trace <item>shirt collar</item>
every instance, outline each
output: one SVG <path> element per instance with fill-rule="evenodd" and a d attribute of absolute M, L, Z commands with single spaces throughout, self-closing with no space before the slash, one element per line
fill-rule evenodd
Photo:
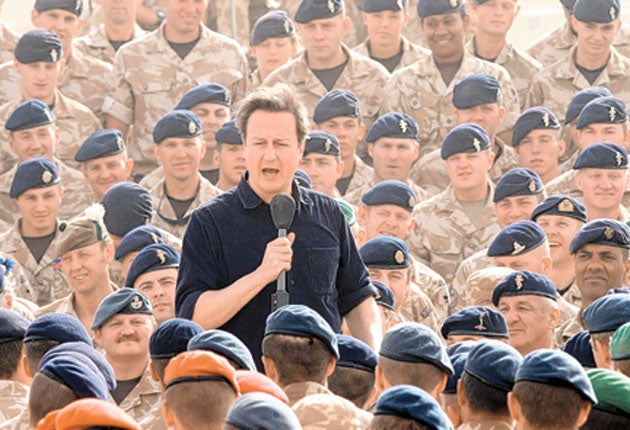
<path fill-rule="evenodd" d="M 245 209 L 254 209 L 265 202 L 256 194 L 249 184 L 248 181 L 249 173 L 245 171 L 237 187 L 237 192 L 242 204 Z M 310 196 L 303 192 L 297 184 L 296 181 L 293 181 L 291 194 L 297 202 L 308 205 L 312 203 Z M 297 209 L 299 210 L 299 204 Z"/>

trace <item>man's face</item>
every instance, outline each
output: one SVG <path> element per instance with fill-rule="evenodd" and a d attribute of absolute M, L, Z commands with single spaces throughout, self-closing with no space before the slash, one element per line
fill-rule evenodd
<path fill-rule="evenodd" d="M 476 15 L 478 24 L 477 25 L 478 31 L 482 31 L 489 34 L 501 36 L 505 35 L 511 27 L 514 20 L 520 10 L 520 6 L 516 0 L 490 0 L 482 4 L 478 4 L 473 3 L 474 14 Z"/>
<path fill-rule="evenodd" d="M 628 148 L 628 133 L 624 125 L 620 124 L 613 124 L 593 123 L 577 131 L 578 138 L 576 144 L 580 150 L 583 150 L 594 143 L 603 141 L 610 142 L 623 147 Z"/>
<path fill-rule="evenodd" d="M 59 137 L 59 129 L 51 124 L 23 130 L 9 132 L 8 137 L 9 144 L 18 157 L 19 163 L 33 157 L 40 156 L 50 159 L 53 159 L 54 154 Z"/>
<path fill-rule="evenodd" d="M 431 51 L 435 61 L 439 63 L 453 63 L 458 61 L 462 58 L 464 51 L 465 31 L 469 21 L 469 17 L 462 18 L 458 11 L 457 13 L 442 15 L 435 15 L 427 17 L 422 20 L 422 28 L 428 47 Z"/>
<path fill-rule="evenodd" d="M 576 283 L 584 299 L 584 303 L 589 303 L 606 294 L 609 289 L 619 288 L 623 285 L 624 274 L 628 269 L 629 264 L 624 258 L 624 253 L 622 249 L 618 247 L 596 244 L 586 244 L 575 253 L 575 261 Z"/>
<path fill-rule="evenodd" d="M 564 154 L 566 144 L 558 138 L 556 130 L 541 129 L 530 131 L 514 149 L 521 166 L 533 170 L 542 177 L 546 177 L 552 173 L 557 167 L 559 158 Z"/>
<path fill-rule="evenodd" d="M 300 163 L 300 169 L 304 170 L 311 178 L 314 190 L 325 194 L 329 196 L 334 196 L 337 179 L 341 176 L 343 169 L 343 165 L 337 156 L 314 153 L 310 153 L 303 157 Z"/>
<path fill-rule="evenodd" d="M 215 103 L 199 103 L 191 108 L 191 111 L 201 120 L 203 132 L 202 134 L 203 140 L 206 144 L 208 150 L 214 150 L 216 147 L 215 135 L 218 129 L 226 123 L 230 118 L 230 113 L 229 108 L 223 105 Z"/>
<path fill-rule="evenodd" d="M 139 6 L 142 2 L 142 0 L 101 0 L 100 2 L 103 13 L 106 20 L 114 24 L 121 25 L 135 22 L 137 11 Z"/>
<path fill-rule="evenodd" d="M 80 293 L 87 293 L 93 291 L 107 276 L 108 270 L 114 254 L 113 245 L 100 242 L 70 251 L 61 256 L 62 269 L 65 275 L 75 292 Z"/>
<path fill-rule="evenodd" d="M 293 37 L 285 37 L 281 38 L 268 38 L 258 45 L 249 47 L 253 57 L 257 59 L 258 69 L 262 72 L 263 76 L 268 74 L 285 64 L 294 56 L 297 50 L 296 43 Z"/>
<path fill-rule="evenodd" d="M 588 168 L 578 170 L 575 179 L 577 187 L 582 192 L 585 205 L 589 208 L 595 208 L 601 210 L 611 210 L 616 208 L 621 204 L 627 184 L 628 175 L 627 170 Z"/>
<path fill-rule="evenodd" d="M 95 330 L 96 340 L 99 345 L 101 345 L 105 353 L 107 358 L 122 359 L 126 358 L 133 359 L 148 359 L 149 355 L 149 339 L 151 334 L 155 328 L 155 324 L 151 315 L 137 314 L 116 314 L 106 321 L 100 329 Z"/>
<path fill-rule="evenodd" d="M 466 109 L 460 109 L 454 108 L 454 113 L 458 124 L 469 123 L 473 123 L 480 126 L 487 132 L 490 137 L 494 136 L 499 125 L 505 115 L 505 108 L 500 107 L 498 103 L 485 103 Z"/>
<path fill-rule="evenodd" d="M 545 345 L 547 339 L 551 337 L 557 322 L 557 310 L 553 309 L 552 305 L 549 303 L 550 299 L 533 295 L 520 295 L 518 296 L 503 296 L 499 301 L 498 309 L 505 317 L 508 325 L 509 333 L 509 344 L 518 350 L 521 354 L 530 352 L 535 349 L 545 348 L 549 348 L 551 345 Z"/>
<path fill-rule="evenodd" d="M 410 283 L 409 268 L 397 269 L 390 269 L 392 270 L 370 268 L 368 267 L 369 276 L 372 281 L 378 281 L 388 286 L 394 294 L 395 298 L 395 306 L 397 310 L 401 308 L 408 298 L 410 294 Z"/>
<path fill-rule="evenodd" d="M 200 24 L 204 18 L 208 4 L 208 0 L 166 0 L 165 11 L 167 30 L 180 36 L 186 36 L 197 32 Z"/>
<path fill-rule="evenodd" d="M 394 236 L 402 240 L 406 240 L 410 235 L 414 228 L 415 224 L 415 220 L 410 212 L 396 205 L 386 204 L 387 205 L 369 206 L 360 206 L 358 214 L 360 223 L 365 231 L 366 237 L 366 241 L 379 236 Z"/>
<path fill-rule="evenodd" d="M 476 335 L 455 335 L 449 334 L 445 342 L 447 346 L 467 341 L 476 341 L 485 339 L 485 337 L 484 336 Z"/>
<path fill-rule="evenodd" d="M 555 265 L 560 265 L 572 259 L 569 249 L 571 241 L 577 232 L 584 224 L 576 219 L 562 216 L 552 215 L 541 215 L 535 220 L 545 232 L 549 241 L 551 257 Z"/>
<path fill-rule="evenodd" d="M 21 89 L 24 99 L 38 99 L 45 102 L 53 96 L 59 79 L 63 71 L 63 59 L 55 63 L 47 62 L 21 63 L 14 59 L 14 66 L 21 79 Z"/>
<path fill-rule="evenodd" d="M 219 149 L 216 153 L 216 163 L 218 166 L 220 171 L 220 175 L 224 175 L 230 183 L 237 184 L 240 180 L 245 169 L 246 169 L 243 149 L 243 145 L 221 144 Z"/>
<path fill-rule="evenodd" d="M 302 155 L 303 147 L 303 142 L 298 141 L 296 119 L 291 112 L 273 112 L 261 110 L 257 110 L 250 116 L 246 125 L 246 136 L 244 142 L 244 154 L 249 175 L 248 183 L 256 194 L 266 202 L 270 202 L 274 195 L 285 192 L 290 193 L 294 175 Z"/>
<path fill-rule="evenodd" d="M 419 155 L 419 144 L 412 139 L 404 138 L 381 137 L 376 142 L 368 144 L 368 153 L 373 160 L 374 173 L 374 177 L 382 180 L 395 179 L 406 183 L 412 166 Z"/>
<path fill-rule="evenodd" d="M 331 133 L 338 139 L 340 146 L 340 155 L 342 160 L 346 161 L 354 157 L 358 143 L 363 139 L 365 132 L 365 125 L 361 123 L 360 119 L 349 117 L 336 117 L 317 125 L 317 129 Z"/>
<path fill-rule="evenodd" d="M 409 16 L 406 10 L 395 11 L 385 10 L 384 11 L 365 13 L 367 12 L 362 12 L 363 21 L 366 27 L 371 44 L 378 45 L 390 45 L 399 44 L 401 40 L 401 34 L 403 29 L 408 22 Z"/>
<path fill-rule="evenodd" d="M 169 268 L 145 273 L 139 276 L 134 283 L 134 288 L 144 294 L 149 300 L 152 306 L 155 318 L 158 324 L 162 322 L 175 317 L 175 290 L 178 272 L 177 268 Z"/>
<path fill-rule="evenodd" d="M 350 23 L 348 18 L 343 18 L 341 14 L 334 17 L 322 19 L 316 19 L 304 24 L 297 23 L 297 27 L 300 33 L 305 50 L 309 59 L 315 60 L 319 63 L 325 63 L 334 59 L 336 55 L 340 52 L 342 40 L 345 35 L 348 31 Z"/>
<path fill-rule="evenodd" d="M 548 276 L 552 266 L 552 261 L 546 244 L 543 244 L 529 252 L 520 255 L 500 256 L 493 257 L 495 266 L 500 267 L 504 267 L 518 271 L 527 270 Z"/>
<path fill-rule="evenodd" d="M 128 180 L 133 166 L 133 161 L 128 158 L 125 152 L 119 154 L 86 161 L 81 168 L 82 172 L 94 191 L 100 199 L 110 187 L 118 183 Z"/>
<path fill-rule="evenodd" d="M 493 155 L 488 150 L 478 152 L 453 154 L 445 160 L 449 178 L 455 190 L 473 190 L 486 185 L 488 180 L 486 176 L 492 165 Z"/>
<path fill-rule="evenodd" d="M 164 168 L 165 177 L 171 177 L 177 180 L 183 180 L 188 179 L 196 175 L 199 168 L 200 161 L 205 153 L 206 147 L 202 144 L 200 136 L 193 138 L 167 138 L 160 143 L 154 145 L 154 152 L 157 160 L 160 161 Z"/>
<path fill-rule="evenodd" d="M 73 13 L 60 9 L 55 9 L 39 12 L 33 9 L 31 16 L 31 21 L 35 27 L 47 29 L 53 31 L 59 38 L 62 44 L 65 53 L 71 52 L 73 38 L 79 34 L 83 27 L 84 21 Z"/>
<path fill-rule="evenodd" d="M 530 195 L 526 196 L 513 196 L 507 197 L 499 201 L 494 204 L 494 211 L 497 217 L 498 223 L 501 228 L 503 228 L 518 221 L 529 220 L 533 211 L 539 202 L 538 196 L 534 195 Z"/>
<path fill-rule="evenodd" d="M 573 26 L 577 34 L 578 48 L 588 55 L 595 56 L 607 55 L 615 37 L 618 32 L 622 22 L 618 19 L 609 23 L 583 22 L 578 20 L 574 17 L 572 17 Z"/>
<path fill-rule="evenodd" d="M 18 208 L 22 217 L 22 222 L 23 230 L 28 229 L 35 232 L 39 236 L 49 234 L 55 228 L 56 222 L 62 200 L 62 192 L 59 184 L 44 188 L 31 189 L 26 191 L 15 199 Z"/>

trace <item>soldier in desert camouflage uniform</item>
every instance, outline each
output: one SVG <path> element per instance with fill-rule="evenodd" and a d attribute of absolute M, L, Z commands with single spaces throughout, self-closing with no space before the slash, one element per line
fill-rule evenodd
<path fill-rule="evenodd" d="M 5 24 L 0 22 L 0 62 L 2 63 L 10 61 L 13 59 L 13 52 L 17 43 L 19 39 L 19 35 L 18 35 L 8 28 L 7 28 Z"/>
<path fill-rule="evenodd" d="M 0 353 L 3 358 L 0 375 L 0 424 L 5 422 L 17 416 L 27 408 L 30 379 L 21 364 L 21 358 L 23 354 L 23 341 L 29 322 L 15 312 L 0 308 Z"/>
<path fill-rule="evenodd" d="M 492 306 L 492 294 L 497 284 L 514 270 L 504 267 L 486 267 L 471 273 L 466 280 L 464 290 L 465 306 Z"/>

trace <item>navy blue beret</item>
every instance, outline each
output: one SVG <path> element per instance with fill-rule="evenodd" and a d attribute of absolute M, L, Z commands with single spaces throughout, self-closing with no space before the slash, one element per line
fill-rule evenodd
<path fill-rule="evenodd" d="M 42 316 L 34 320 L 29 326 L 26 332 L 24 340 L 26 342 L 45 340 L 50 340 L 57 341 L 61 343 L 72 342 L 83 342 L 92 347 L 92 341 L 90 335 L 86 329 L 77 318 L 67 314 L 57 313 L 51 313 Z"/>
<path fill-rule="evenodd" d="M 573 14 L 578 21 L 585 22 L 608 23 L 620 18 L 621 12 L 621 5 L 620 0 L 577 0 L 573 8 Z"/>
<path fill-rule="evenodd" d="M 78 17 L 80 17 L 82 12 L 83 0 L 36 0 L 34 5 L 34 9 L 40 12 L 56 9 L 60 9 L 74 14 Z"/>
<path fill-rule="evenodd" d="M 591 368 L 595 368 L 597 367 L 590 342 L 590 333 L 585 330 L 574 335 L 563 345 L 562 350 L 575 358 L 584 367 Z"/>
<path fill-rule="evenodd" d="M 311 153 L 315 153 L 335 156 L 339 156 L 340 152 L 340 146 L 336 137 L 332 134 L 328 132 L 315 130 L 310 132 L 309 133 L 306 138 L 306 142 L 303 154 L 305 156 Z"/>
<path fill-rule="evenodd" d="M 388 286 L 383 283 L 379 281 L 371 281 L 371 283 L 375 289 L 376 293 L 375 300 L 377 304 L 391 310 L 395 310 L 395 297 L 393 292 Z"/>
<path fill-rule="evenodd" d="M 108 390 L 111 391 L 115 390 L 117 384 L 115 372 L 109 363 L 105 358 L 104 354 L 98 351 L 91 346 L 83 342 L 67 342 L 56 346 L 46 352 L 40 362 L 40 367 L 44 365 L 48 361 L 56 357 L 71 354 L 80 354 L 89 359 L 97 368 L 102 375 L 107 385 Z"/>
<path fill-rule="evenodd" d="M 60 176 L 58 168 L 52 160 L 44 157 L 32 157 L 19 164 L 12 182 L 9 194 L 11 198 L 16 198 L 25 192 L 31 189 L 47 188 L 60 182 Z"/>
<path fill-rule="evenodd" d="M 449 356 L 454 370 L 454 372 L 452 375 L 448 376 L 446 385 L 443 391 L 444 394 L 457 394 L 457 386 L 458 382 L 461 378 L 464 368 L 468 354 L 468 350 L 467 352 L 457 353 Z"/>
<path fill-rule="evenodd" d="M 247 430 L 287 430 L 300 429 L 301 425 L 297 417 L 290 407 L 272 395 L 262 392 L 251 392 L 243 395 L 236 399 L 230 408 L 227 415 L 225 422 L 238 429 Z"/>
<path fill-rule="evenodd" d="M 542 245 L 546 239 L 546 235 L 543 229 L 539 225 L 532 221 L 528 220 L 522 220 L 509 225 L 502 229 L 497 235 L 488 248 L 487 254 L 489 257 L 504 256 L 514 256 L 526 254 Z"/>
<path fill-rule="evenodd" d="M 176 249 L 170 245 L 163 243 L 149 245 L 143 248 L 136 257 L 131 265 L 125 281 L 125 287 L 133 289 L 136 279 L 143 274 L 159 270 L 171 268 L 178 268 L 180 263 L 180 256 Z"/>
<path fill-rule="evenodd" d="M 493 308 L 482 306 L 471 306 L 460 310 L 448 316 L 442 325 L 441 330 L 442 336 L 446 339 L 451 335 L 469 335 L 502 338 L 508 339 L 508 329 L 505 317 L 499 312 Z"/>
<path fill-rule="evenodd" d="M 592 303 L 584 310 L 582 315 L 584 323 L 590 334 L 613 332 L 618 328 L 630 321 L 630 294 L 610 294 L 599 298 Z"/>
<path fill-rule="evenodd" d="M 585 223 L 588 221 L 586 207 L 580 202 L 571 196 L 559 194 L 560 195 L 554 195 L 546 199 L 537 206 L 532 213 L 531 218 L 535 222 L 540 215 L 551 215 L 569 217 Z"/>
<path fill-rule="evenodd" d="M 313 20 L 330 18 L 341 14 L 344 9 L 344 4 L 343 0 L 302 0 L 295 14 L 295 21 L 298 23 L 307 23 Z"/>
<path fill-rule="evenodd" d="M 628 118 L 627 107 L 621 100 L 611 96 L 599 97 L 592 100 L 585 105 L 579 113 L 576 125 L 577 130 L 582 129 L 591 124 L 624 124 Z"/>
<path fill-rule="evenodd" d="M 34 128 L 40 126 L 52 124 L 54 121 L 52 113 L 48 105 L 37 99 L 30 99 L 20 104 L 10 115 L 5 124 L 5 128 L 10 131 L 17 131 Z"/>
<path fill-rule="evenodd" d="M 282 10 L 273 10 L 260 17 L 255 23 L 250 35 L 250 46 L 256 46 L 261 44 L 266 40 L 270 38 L 285 38 L 295 34 L 295 27 L 292 21 L 286 12 Z"/>
<path fill-rule="evenodd" d="M 501 85 L 495 77 L 484 73 L 477 73 L 468 76 L 463 79 L 454 86 L 452 100 L 454 106 L 458 109 L 463 110 L 472 108 L 479 105 L 493 103 L 499 103 L 501 96 Z"/>
<path fill-rule="evenodd" d="M 28 64 L 38 62 L 47 62 L 56 63 L 63 57 L 63 50 L 61 42 L 58 36 L 53 32 L 46 29 L 39 28 L 28 31 L 20 38 L 15 48 L 14 53 L 15 59 L 22 64 Z"/>
<path fill-rule="evenodd" d="M 533 295 L 548 298 L 557 302 L 557 290 L 552 280 L 543 275 L 529 271 L 516 271 L 511 273 L 496 286 L 493 291 L 492 300 L 493 305 L 497 307 L 502 296 L 510 296 Z"/>
<path fill-rule="evenodd" d="M 221 126 L 217 131 L 215 135 L 215 139 L 218 144 L 243 145 L 243 143 L 241 134 L 237 128 L 235 123 L 235 119 L 232 119 Z"/>
<path fill-rule="evenodd" d="M 104 195 L 101 202 L 105 208 L 106 211 L 103 219 L 109 233 L 119 237 L 123 237 L 134 228 L 147 223 L 152 218 L 153 204 L 152 199 L 149 193 L 144 187 L 132 182 L 122 182 L 111 186 Z"/>
<path fill-rule="evenodd" d="M 446 346 L 446 350 L 449 357 L 453 357 L 456 354 L 468 353 L 469 351 L 476 342 L 472 340 L 467 340 L 459 342 Z"/>
<path fill-rule="evenodd" d="M 416 203 L 416 197 L 414 192 L 409 185 L 397 180 L 389 179 L 378 183 L 362 196 L 362 203 L 367 206 L 390 205 L 398 206 L 410 212 L 412 211 Z"/>
<path fill-rule="evenodd" d="M 392 328 L 384 335 L 379 353 L 382 356 L 397 361 L 417 363 L 428 363 L 436 366 L 449 375 L 453 374 L 453 369 L 450 360 L 442 343 L 435 332 L 423 324 L 412 322 L 406 322 L 397 325 Z"/>
<path fill-rule="evenodd" d="M 56 356 L 46 361 L 41 362 L 38 372 L 67 387 L 79 398 L 97 398 L 108 401 L 108 388 L 104 377 L 94 363 L 88 358 L 82 354 L 66 352 L 65 354 Z"/>
<path fill-rule="evenodd" d="M 512 146 L 517 147 L 526 136 L 533 130 L 559 130 L 561 126 L 559 121 L 555 114 L 550 110 L 541 106 L 526 109 L 518 118 L 514 126 L 512 140 Z"/>
<path fill-rule="evenodd" d="M 501 177 L 496 185 L 493 197 L 493 202 L 498 202 L 506 197 L 536 195 L 541 194 L 544 190 L 544 186 L 540 177 L 537 173 L 530 169 L 517 167 L 510 170 Z"/>
<path fill-rule="evenodd" d="M 294 181 L 296 181 L 299 186 L 310 189 L 312 188 L 312 180 L 308 174 L 304 171 L 300 169 L 297 169 L 294 174 Z"/>
<path fill-rule="evenodd" d="M 174 110 L 189 110 L 198 104 L 203 103 L 208 103 L 224 105 L 229 107 L 230 103 L 230 99 L 228 95 L 227 90 L 222 84 L 214 83 L 205 83 L 192 88 L 186 92 L 180 101 L 174 108 Z"/>
<path fill-rule="evenodd" d="M 582 90 L 575 94 L 575 95 L 569 104 L 566 111 L 564 123 L 566 125 L 570 123 L 578 117 L 582 110 L 588 103 L 597 98 L 612 96 L 612 93 L 605 87 L 597 86 L 595 87 L 589 87 Z"/>
<path fill-rule="evenodd" d="M 419 130 L 418 125 L 414 119 L 407 114 L 396 112 L 390 112 L 380 117 L 374 122 L 367 135 L 365 141 L 372 144 L 382 137 L 416 139 Z"/>
<path fill-rule="evenodd" d="M 374 373 L 378 362 L 378 356 L 371 347 L 364 342 L 356 338 L 341 334 L 337 334 L 337 338 L 340 356 L 339 360 L 337 360 L 336 366 L 354 368 Z"/>
<path fill-rule="evenodd" d="M 362 0 L 361 9 L 362 11 L 367 13 L 385 11 L 402 11 L 407 4 L 407 0 Z"/>
<path fill-rule="evenodd" d="M 573 389 L 577 392 L 586 400 L 596 403 L 597 399 L 589 379 L 585 371 L 577 360 L 568 354 L 562 351 L 547 349 L 540 349 L 527 354 L 517 372 L 515 382 L 524 381 L 535 382 L 555 386 L 562 386 Z"/>
<path fill-rule="evenodd" d="M 465 123 L 456 126 L 447 134 L 441 148 L 441 158 L 445 160 L 454 154 L 479 152 L 490 148 L 490 140 L 488 135 L 485 130 L 476 124 L 469 123 Z"/>
<path fill-rule="evenodd" d="M 408 268 L 410 265 L 409 250 L 407 244 L 402 240 L 396 237 L 390 236 L 378 236 L 369 240 L 360 248 L 359 253 L 365 265 L 370 268 L 391 270 L 396 269 Z"/>
<path fill-rule="evenodd" d="M 17 313 L 11 310 L 0 308 L 0 344 L 13 341 L 24 339 L 29 323 L 26 319 Z M 5 272 L 0 269 L 1 274 Z"/>
<path fill-rule="evenodd" d="M 91 134 L 83 143 L 75 155 L 74 159 L 78 162 L 84 162 L 90 160 L 112 156 L 121 153 L 125 150 L 125 143 L 123 139 L 122 134 L 119 130 L 113 129 L 101 129 Z"/>
<path fill-rule="evenodd" d="M 429 394 L 425 391 L 415 386 L 407 385 L 399 385 L 388 389 L 382 393 L 376 404 L 374 415 L 389 415 L 411 420 L 420 423 L 433 430 L 448 430 L 452 429 L 450 421 L 436 400 Z"/>
<path fill-rule="evenodd" d="M 317 124 L 319 124 L 337 117 L 343 117 L 358 118 L 360 115 L 360 104 L 356 95 L 351 91 L 343 89 L 334 89 L 322 97 L 314 109 L 313 121 Z"/>
<path fill-rule="evenodd" d="M 265 331 L 265 335 L 276 334 L 283 334 L 301 337 L 315 337 L 321 340 L 331 351 L 338 360 L 339 354 L 336 335 L 325 319 L 315 311 L 303 305 L 286 305 L 276 310 L 267 317 Z"/>
<path fill-rule="evenodd" d="M 156 227 L 149 225 L 142 225 L 135 228 L 130 231 L 124 236 L 115 252 L 115 259 L 120 260 L 130 253 L 133 252 L 138 252 L 148 245 L 164 243 L 162 232 Z"/>
<path fill-rule="evenodd" d="M 464 9 L 464 0 L 419 0 L 417 7 L 417 12 L 420 18 L 425 18 L 434 15 L 444 15 L 458 12 Z"/>
<path fill-rule="evenodd" d="M 203 332 L 203 328 L 193 321 L 181 318 L 173 318 L 160 323 L 150 337 L 149 345 L 150 357 L 160 359 L 171 358 L 183 352 L 187 351 L 189 341 L 195 336 Z"/>
<path fill-rule="evenodd" d="M 95 314 L 91 329 L 100 329 L 112 316 L 119 314 L 140 314 L 153 315 L 151 304 L 144 294 L 136 290 L 129 288 L 122 288 L 106 296 L 99 305 Z"/>
<path fill-rule="evenodd" d="M 490 339 L 485 339 L 477 342 L 470 350 L 464 367 L 464 371 L 488 385 L 494 388 L 507 392 L 511 391 L 514 384 L 515 378 L 518 368 L 523 361 L 521 354 L 513 347 L 503 342 Z"/>
<path fill-rule="evenodd" d="M 158 144 L 168 138 L 193 138 L 201 135 L 202 131 L 202 125 L 197 115 L 188 110 L 174 110 L 166 114 L 158 121 L 153 130 L 153 137 L 154 143 Z"/>
<path fill-rule="evenodd" d="M 251 352 L 247 347 L 239 338 L 228 332 L 221 330 L 214 329 L 206 331 L 194 336 L 188 343 L 188 350 L 204 350 L 214 352 L 229 359 L 238 365 L 240 368 L 252 371 L 257 371 Z"/>
<path fill-rule="evenodd" d="M 574 254 L 583 247 L 588 244 L 594 244 L 611 246 L 624 248 L 626 249 L 630 248 L 630 229 L 627 225 L 615 220 L 607 219 L 596 219 L 585 224 L 576 234 L 572 240 L 570 246 L 570 253 Z"/>
<path fill-rule="evenodd" d="M 573 8 L 576 2 L 576 0 L 560 0 L 560 1 L 564 8 L 571 12 L 573 11 Z"/>
<path fill-rule="evenodd" d="M 622 147 L 609 142 L 597 142 L 584 149 L 578 156 L 573 166 L 574 171 L 584 168 L 615 169 L 628 169 L 628 156 L 626 150 Z"/>

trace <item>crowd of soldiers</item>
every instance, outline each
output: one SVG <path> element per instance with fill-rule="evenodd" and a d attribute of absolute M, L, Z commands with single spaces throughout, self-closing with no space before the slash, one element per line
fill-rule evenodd
<path fill-rule="evenodd" d="M 630 101 L 630 27 L 621 21 L 621 0 L 559 0 L 566 20 L 523 52 L 506 39 L 523 1 L 515 0 L 303 0 L 299 1 L 117 0 L 36 0 L 30 17 L 34 28 L 19 36 L 0 23 L 0 282 L 0 430 L 125 429 L 163 430 L 240 429 L 466 429 L 630 429 L 630 136 L 627 105 Z M 288 237 L 277 238 L 265 189 L 254 186 L 282 174 L 284 161 L 296 161 L 288 182 L 299 207 Z M 284 114 L 296 122 L 299 157 L 285 159 Z M 248 263 L 275 265 L 275 270 L 234 288 Z M 253 172 L 252 145 L 264 159 L 277 157 L 281 167 Z M 280 136 L 265 148 L 250 126 L 261 123 Z M 269 306 L 285 273 L 290 305 Z M 250 218 L 222 209 L 232 198 L 258 214 Z M 309 204 L 323 218 L 319 226 L 305 225 L 302 217 Z M 268 107 L 283 95 L 299 99 L 299 108 Z M 317 247 L 326 234 L 342 244 L 339 249 Z M 328 276 L 338 285 L 332 292 L 321 281 Z M 313 247 L 303 240 L 310 230 Z"/>

